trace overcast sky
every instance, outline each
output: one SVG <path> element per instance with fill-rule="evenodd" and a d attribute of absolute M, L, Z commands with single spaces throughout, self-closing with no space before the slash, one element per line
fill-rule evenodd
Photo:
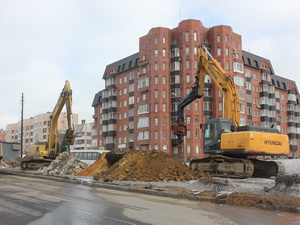
<path fill-rule="evenodd" d="M 104 88 L 102 77 L 106 65 L 138 52 L 139 38 L 147 34 L 152 27 L 166 27 L 171 29 L 177 27 L 179 22 L 186 19 L 199 19 L 206 28 L 219 25 L 228 25 L 232 27 L 234 32 L 243 36 L 243 49 L 252 53 L 271 60 L 275 74 L 296 81 L 300 90 L 300 83 L 298 63 L 300 64 L 300 3 L 296 0 L 281 1 L 277 0 L 254 0 L 250 1 L 238 0 L 153 0 L 149 1 L 141 0 L 112 0 L 108 1 L 98 0 L 0 0 L 0 112 L 0 129 L 6 129 L 6 125 L 20 121 L 21 113 L 21 96 L 24 92 L 24 119 L 53 110 L 64 84 L 65 80 L 69 80 L 73 91 L 73 113 L 79 114 L 79 120 L 84 119 L 88 122 L 92 122 L 93 109 L 91 105 L 95 94 Z"/>

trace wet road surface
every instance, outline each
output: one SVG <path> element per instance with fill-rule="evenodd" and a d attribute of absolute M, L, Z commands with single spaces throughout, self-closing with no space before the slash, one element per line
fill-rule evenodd
<path fill-rule="evenodd" d="M 287 213 L 281 213 L 256 209 L 242 208 L 215 204 L 154 196 L 92 187 L 29 177 L 0 174 L 0 225 L 22 225 L 26 224 L 35 225 L 58 225 L 63 224 L 67 225 L 96 224 L 204 224 L 252 224 L 300 224 L 300 215 Z"/>

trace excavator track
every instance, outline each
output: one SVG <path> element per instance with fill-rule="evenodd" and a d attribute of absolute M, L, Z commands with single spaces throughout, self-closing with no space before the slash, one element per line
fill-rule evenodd
<path fill-rule="evenodd" d="M 233 158 L 222 156 L 218 156 L 216 157 L 209 157 L 201 159 L 195 159 L 191 160 L 190 164 L 190 168 L 193 170 L 201 171 L 212 176 L 224 177 L 237 178 L 248 178 L 252 176 L 254 172 L 254 167 L 253 163 L 249 160 L 247 159 Z"/>
<path fill-rule="evenodd" d="M 233 158 L 222 156 L 218 156 L 216 157 L 209 157 L 201 159 L 193 159 L 190 163 L 190 167 L 192 170 L 201 171 L 212 176 L 222 177 L 237 178 L 246 178 L 253 177 L 268 178 L 279 175 L 283 175 L 285 172 L 284 166 L 281 162 L 271 161 L 267 161 L 255 159 L 249 159 Z"/>
<path fill-rule="evenodd" d="M 256 177 L 267 178 L 279 175 L 284 175 L 285 171 L 283 164 L 281 162 L 271 161 L 262 160 L 256 159 L 250 159 L 254 166 L 254 170 L 253 177 Z"/>

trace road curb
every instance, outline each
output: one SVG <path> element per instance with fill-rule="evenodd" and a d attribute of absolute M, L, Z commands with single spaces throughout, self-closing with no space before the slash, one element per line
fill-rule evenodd
<path fill-rule="evenodd" d="M 50 180 L 75 184 L 79 184 L 92 187 L 102 188 L 123 191 L 137 193 L 158 196 L 163 197 L 167 197 L 181 199 L 185 199 L 195 201 L 205 201 L 217 204 L 226 204 L 234 206 L 238 206 L 234 204 L 227 200 L 226 196 L 222 195 L 215 197 L 209 197 L 197 196 L 193 194 L 181 194 L 155 190 L 149 189 L 139 189 L 121 185 L 102 182 L 97 181 L 93 182 L 84 181 L 67 177 L 61 177 L 46 175 L 42 175 L 30 174 L 25 172 L 9 171 L 2 171 L 1 169 L 0 173 L 4 174 L 22 176 L 32 177 L 42 179 Z M 262 204 L 254 206 L 244 206 L 247 207 L 254 207 L 266 210 L 286 212 L 300 214 L 300 208 L 294 208 L 283 206 L 271 205 L 267 205 Z M 240 206 L 242 205 L 237 205 Z"/>

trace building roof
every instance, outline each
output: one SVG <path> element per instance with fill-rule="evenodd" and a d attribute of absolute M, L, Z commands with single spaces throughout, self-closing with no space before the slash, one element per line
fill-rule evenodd
<path fill-rule="evenodd" d="M 102 103 L 102 92 L 104 91 L 99 91 L 96 95 L 95 93 L 94 101 L 93 99 L 92 107 L 96 107 L 95 106 Z"/>
<path fill-rule="evenodd" d="M 272 75 L 272 83 L 275 87 L 276 88 L 281 89 L 287 91 L 288 91 L 289 88 L 288 83 L 292 83 L 295 88 L 295 90 L 296 94 L 298 99 L 299 97 L 299 92 L 295 81 L 289 79 L 276 75 Z"/>
<path fill-rule="evenodd" d="M 253 68 L 261 69 L 260 64 L 263 61 L 267 62 L 270 66 L 270 73 L 272 74 L 276 73 L 274 71 L 270 60 L 259 56 L 243 50 L 242 53 L 243 60 L 245 65 L 246 65 Z"/>
<path fill-rule="evenodd" d="M 106 68 L 103 75 L 102 79 L 105 79 L 105 77 L 107 74 L 106 72 L 108 68 L 113 67 L 114 67 L 116 71 L 114 73 L 116 74 L 121 73 L 128 70 L 138 67 L 139 53 L 135 53 L 135 54 L 129 56 L 113 63 L 106 66 Z"/>

